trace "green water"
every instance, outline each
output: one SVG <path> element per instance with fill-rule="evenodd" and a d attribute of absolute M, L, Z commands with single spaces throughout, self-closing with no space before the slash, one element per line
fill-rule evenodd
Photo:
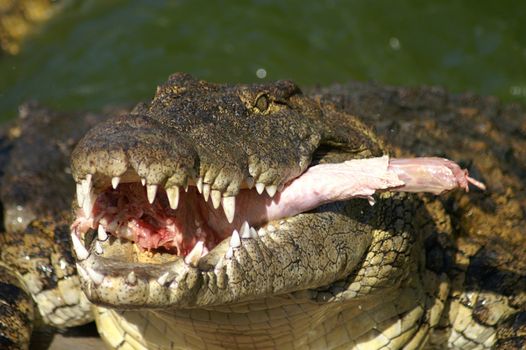
<path fill-rule="evenodd" d="M 13 117 L 18 104 L 27 99 L 35 99 L 61 109 L 96 109 L 112 103 L 127 103 L 151 97 L 156 88 L 171 72 L 185 71 L 205 80 L 227 82 L 250 82 L 262 80 L 292 79 L 303 85 L 324 84 L 354 79 L 404 85 L 437 84 L 457 92 L 466 90 L 498 96 L 505 100 L 526 101 L 526 1 L 468 1 L 450 0 L 438 2 L 424 1 L 225 1 L 69 1 L 62 12 L 40 28 L 39 32 L 27 41 L 20 56 L 0 58 L 0 120 Z M 267 75 L 262 79 L 255 74 L 259 70 Z"/>

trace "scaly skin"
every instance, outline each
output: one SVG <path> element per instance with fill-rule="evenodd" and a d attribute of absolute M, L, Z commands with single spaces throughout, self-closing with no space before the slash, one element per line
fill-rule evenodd
<path fill-rule="evenodd" d="M 469 338 L 482 338 L 481 332 L 488 335 L 498 330 L 495 348 L 524 348 L 525 342 L 524 335 L 526 291 L 525 269 L 526 265 L 526 230 L 525 221 L 526 193 L 525 188 L 526 112 L 518 105 L 504 105 L 492 97 L 481 97 L 471 94 L 451 95 L 439 88 L 421 88 L 417 89 L 382 87 L 365 84 L 351 83 L 344 86 L 335 85 L 315 92 L 323 99 L 375 126 L 377 130 L 394 148 L 394 156 L 418 156 L 432 153 L 458 160 L 469 166 L 470 173 L 482 180 L 489 187 L 485 193 L 455 194 L 439 199 L 449 215 L 446 222 L 452 226 L 453 237 L 447 237 L 441 231 L 426 240 L 426 266 L 434 272 L 447 274 L 451 285 L 449 313 L 443 317 L 432 339 L 439 343 L 448 337 L 450 345 L 467 349 L 473 342 Z"/>
<path fill-rule="evenodd" d="M 103 257 L 90 250 L 89 258 L 78 260 L 83 288 L 90 301 L 101 304 L 94 313 L 102 338 L 114 348 L 248 348 L 411 348 L 447 346 L 461 348 L 519 348 L 524 345 L 526 259 L 524 255 L 524 181 L 519 169 L 499 175 L 499 169 L 510 169 L 508 163 L 495 156 L 499 150 L 485 147 L 486 133 L 465 129 L 466 125 L 485 125 L 493 133 L 490 138 L 519 158 L 525 148 L 524 113 L 519 109 L 488 115 L 487 100 L 471 102 L 466 98 L 446 99 L 445 94 L 431 90 L 378 88 L 367 85 L 338 86 L 304 95 L 290 82 L 263 85 L 227 86 L 196 81 L 185 75 L 175 75 L 158 90 L 151 104 L 138 106 L 129 116 L 116 117 L 90 131 L 73 153 L 73 175 L 77 181 L 98 170 L 93 182 L 96 190 L 107 185 L 112 176 L 121 176 L 121 181 L 145 178 L 148 184 L 160 184 L 166 187 L 197 183 L 199 177 L 224 196 L 234 196 L 249 175 L 267 186 L 279 186 L 304 171 L 310 161 L 333 162 L 380 155 L 387 151 L 379 140 L 351 114 L 373 122 L 399 155 L 442 155 L 454 159 L 474 161 L 470 171 L 489 185 L 488 193 L 453 194 L 444 198 L 382 193 L 374 207 L 359 199 L 330 205 L 263 227 L 262 236 L 242 239 L 241 246 L 233 249 L 230 257 L 223 257 L 229 245 L 228 239 L 192 267 L 168 257 L 163 265 L 153 257 L 150 264 L 131 264 L 131 245 L 110 240 L 103 242 Z M 36 224 L 43 236 L 56 237 L 60 223 L 38 214 L 21 237 L 29 237 Z M 517 132 L 493 127 L 492 123 L 513 113 L 519 128 Z M 2 257 L 11 272 L 23 271 L 22 261 Z M 13 255 L 27 253 L 27 246 L 11 244 Z M 174 274 L 160 284 L 158 277 L 168 269 Z M 421 123 L 413 114 L 432 115 Z M 18 287 L 30 286 L 34 282 L 24 278 Z M 4 210 L 14 205 L 3 197 Z M 41 251 L 52 257 L 52 246 Z M 124 171 L 131 165 L 138 174 Z M 91 249 L 95 240 L 85 239 Z M 38 267 L 30 267 L 33 276 Z"/>
<path fill-rule="evenodd" d="M 70 249 L 71 198 L 74 187 L 70 180 L 69 153 L 84 132 L 106 117 L 95 115 L 59 114 L 30 103 L 20 107 L 19 119 L 0 133 L 0 173 L 2 177 L 0 196 L 3 208 L 2 227 L 0 238 L 0 265 L 1 271 L 0 286 L 0 303 L 5 310 L 0 318 L 0 348 L 7 349 L 27 348 L 34 319 L 37 327 L 43 323 L 61 328 L 83 324 L 93 319 L 90 304 L 80 290 L 80 283 L 76 271 L 75 262 Z M 26 299 L 24 295 L 32 296 L 33 301 Z M 16 324 L 11 317 L 19 317 Z M 22 290 L 17 293 L 15 287 Z"/>

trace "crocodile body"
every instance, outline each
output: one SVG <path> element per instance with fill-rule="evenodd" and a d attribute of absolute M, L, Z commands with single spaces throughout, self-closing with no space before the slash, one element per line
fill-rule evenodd
<path fill-rule="evenodd" d="M 26 347 L 32 328 L 44 323 L 61 328 L 82 324 L 95 318 L 103 340 L 112 348 L 355 348 L 359 349 L 402 348 L 522 348 L 526 340 L 526 272 L 525 191 L 526 114 L 522 108 L 471 95 L 450 95 L 436 88 L 404 89 L 353 83 L 312 90 L 303 95 L 293 83 L 230 86 L 206 83 L 178 73 L 159 88 L 152 102 L 97 125 L 79 142 L 82 134 L 95 124 L 108 118 L 104 115 L 64 115 L 31 106 L 24 108 L 17 124 L 1 137 L 3 226 L 0 274 L 0 297 L 4 311 L 0 320 L 0 344 L 10 348 Z M 399 156 L 438 155 L 464 162 L 469 171 L 488 185 L 487 192 L 453 193 L 442 197 L 385 193 L 377 196 L 374 207 L 363 199 L 327 204 L 312 211 L 258 226 L 258 233 L 242 235 L 239 243 L 227 238 L 218 241 L 204 257 L 190 258 L 184 241 L 176 252 L 138 252 L 130 242 L 91 231 L 78 236 L 74 256 L 70 250 L 71 201 L 76 181 L 78 191 L 101 191 L 116 180 L 119 189 L 144 179 L 148 190 L 157 189 L 157 201 L 167 200 L 170 188 L 189 186 L 188 194 L 179 195 L 182 201 L 200 188 L 213 199 L 219 192 L 221 200 L 240 194 L 249 176 L 271 195 L 313 163 L 337 163 L 345 160 L 378 156 L 388 153 Z M 74 214 L 86 209 L 85 196 L 74 206 Z M 363 123 L 376 127 L 379 139 Z M 68 156 L 77 143 L 70 169 Z M 49 125 L 61 125 L 60 133 Z"/>

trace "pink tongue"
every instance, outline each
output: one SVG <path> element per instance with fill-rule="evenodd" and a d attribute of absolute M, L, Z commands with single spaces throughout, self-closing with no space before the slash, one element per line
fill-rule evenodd
<path fill-rule="evenodd" d="M 336 164 L 323 164 L 311 167 L 303 174 L 294 180 L 272 199 L 267 196 L 262 201 L 260 196 L 253 191 L 243 191 L 236 197 L 236 217 L 240 216 L 252 226 L 257 226 L 269 221 L 291 216 L 311 210 L 321 205 L 331 202 L 346 200 L 353 198 L 367 198 L 371 204 L 374 204 L 373 194 L 377 191 L 424 192 L 439 194 L 458 188 L 468 191 L 468 182 L 480 188 L 485 189 L 483 184 L 469 177 L 467 171 L 462 169 L 455 163 L 449 160 L 441 158 L 429 158 L 391 159 L 387 156 L 382 157 L 348 161 Z M 234 228 L 238 228 L 243 223 L 235 221 Z"/>

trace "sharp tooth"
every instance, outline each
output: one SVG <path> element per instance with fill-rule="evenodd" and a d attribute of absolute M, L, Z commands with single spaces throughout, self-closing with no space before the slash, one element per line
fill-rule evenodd
<path fill-rule="evenodd" d="M 254 178 L 249 176 L 249 177 L 246 178 L 246 183 L 248 188 L 251 189 L 253 188 L 254 184 Z"/>
<path fill-rule="evenodd" d="M 89 276 L 86 270 L 83 266 L 78 263 L 76 263 L 76 265 L 77 271 L 81 278 L 85 280 L 89 279 Z"/>
<path fill-rule="evenodd" d="M 104 278 L 104 275 L 101 273 L 96 271 L 92 268 L 88 267 L 87 270 L 88 274 L 95 284 L 99 285 L 103 282 Z"/>
<path fill-rule="evenodd" d="M 88 195 L 84 197 L 83 205 L 82 206 L 84 214 L 86 217 L 90 217 L 92 206 L 91 199 L 89 195 Z"/>
<path fill-rule="evenodd" d="M 253 238 L 258 238 L 258 234 L 256 230 L 254 229 L 256 228 L 250 227 L 249 234 L 250 232 L 250 237 Z"/>
<path fill-rule="evenodd" d="M 137 279 L 136 275 L 134 271 L 131 271 L 128 275 L 126 281 L 127 283 L 131 285 L 135 285 L 137 281 Z"/>
<path fill-rule="evenodd" d="M 158 186 L 154 184 L 150 185 L 147 185 L 147 197 L 150 204 L 153 204 L 156 195 L 157 189 Z"/>
<path fill-rule="evenodd" d="M 235 212 L 235 197 L 231 196 L 229 197 L 223 197 L 222 200 L 222 204 L 225 215 L 229 223 L 232 223 L 234 218 Z"/>
<path fill-rule="evenodd" d="M 245 221 L 242 225 L 240 231 L 241 238 L 250 238 L 250 227 L 247 221 Z"/>
<path fill-rule="evenodd" d="M 275 195 L 277 190 L 277 186 L 275 185 L 270 185 L 272 186 L 267 186 L 265 189 L 267 193 L 271 198 Z"/>
<path fill-rule="evenodd" d="M 220 191 L 216 190 L 212 190 L 211 192 L 211 196 L 213 207 L 216 209 L 220 207 L 222 195 Z"/>
<path fill-rule="evenodd" d="M 120 177 L 116 176 L 112 178 L 111 181 L 113 189 L 116 189 L 118 186 L 120 181 Z"/>
<path fill-rule="evenodd" d="M 177 186 L 173 186 L 166 189 L 167 196 L 169 201 L 170 208 L 174 210 L 177 209 L 179 201 L 179 189 Z"/>
<path fill-rule="evenodd" d="M 255 186 L 256 186 L 256 191 L 257 189 L 258 194 L 262 194 L 265 188 L 265 185 L 262 183 L 257 182 Z"/>
<path fill-rule="evenodd" d="M 141 182 L 142 186 L 145 186 L 146 184 L 146 178 L 141 178 Z"/>
<path fill-rule="evenodd" d="M 258 236 L 261 237 L 265 236 L 266 235 L 266 231 L 262 228 L 260 228 L 257 232 Z"/>
<path fill-rule="evenodd" d="M 72 232 L 71 235 L 73 246 L 76 253 L 78 259 L 80 260 L 84 260 L 89 257 L 89 253 L 81 242 L 76 233 Z"/>
<path fill-rule="evenodd" d="M 98 240 L 96 241 L 95 242 L 95 250 L 98 255 L 102 255 L 103 254 L 103 250 L 102 246 Z"/>
<path fill-rule="evenodd" d="M 169 274 L 169 272 L 166 272 L 164 273 L 160 276 L 159 277 L 157 280 L 157 282 L 160 284 L 158 285 L 164 286 L 164 285 L 167 281 Z"/>
<path fill-rule="evenodd" d="M 81 183 L 77 183 L 76 186 L 76 190 L 77 202 L 79 207 L 82 207 L 82 205 L 84 201 L 84 197 L 83 188 Z"/>
<path fill-rule="evenodd" d="M 92 186 L 92 174 L 87 174 L 85 180 L 84 180 L 81 182 L 84 195 L 85 194 L 89 194 L 91 190 Z"/>
<path fill-rule="evenodd" d="M 231 247 L 230 246 L 225 254 L 225 258 L 228 259 L 232 258 L 233 256 L 233 248 Z"/>
<path fill-rule="evenodd" d="M 266 231 L 271 232 L 277 231 L 276 230 L 276 228 L 272 225 L 268 224 L 266 227 Z"/>
<path fill-rule="evenodd" d="M 241 244 L 241 242 L 239 234 L 237 230 L 234 230 L 231 237 L 230 242 L 230 247 L 235 248 L 239 247 Z"/>
<path fill-rule="evenodd" d="M 91 217 L 92 212 L 94 203 L 95 201 L 95 197 L 94 193 L 90 190 L 90 192 L 86 194 L 84 194 L 84 198 L 82 206 L 84 213 L 86 217 Z"/>
<path fill-rule="evenodd" d="M 205 184 L 207 183 L 203 184 L 203 195 L 206 202 L 208 201 L 210 194 L 210 184 Z"/>
<path fill-rule="evenodd" d="M 198 190 L 200 194 L 201 193 L 203 192 L 203 181 L 202 177 L 199 177 L 197 180 L 196 184 L 197 190 Z"/>
<path fill-rule="evenodd" d="M 101 224 L 99 224 L 97 232 L 98 238 L 98 240 L 103 241 L 105 241 L 108 237 L 108 236 L 104 228 Z"/>
<path fill-rule="evenodd" d="M 185 256 L 184 260 L 186 264 L 193 266 L 197 266 L 198 262 L 202 255 L 204 246 L 204 242 L 202 241 L 198 241 L 190 252 Z"/>

